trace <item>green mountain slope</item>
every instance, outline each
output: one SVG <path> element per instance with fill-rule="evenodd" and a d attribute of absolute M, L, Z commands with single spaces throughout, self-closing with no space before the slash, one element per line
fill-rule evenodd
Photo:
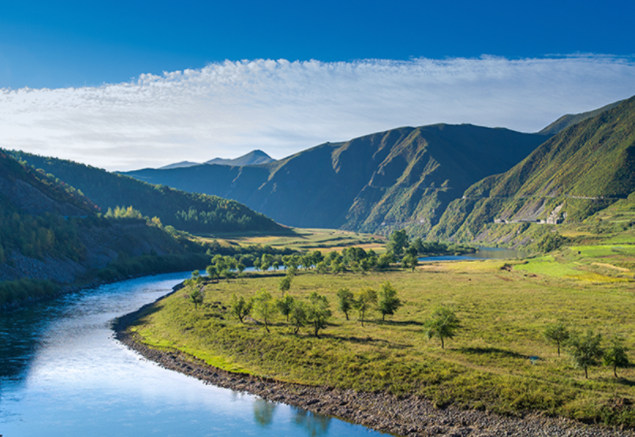
<path fill-rule="evenodd" d="M 147 169 L 125 173 L 148 182 L 167 185 L 190 192 L 199 192 L 234 199 L 288 226 L 339 228 L 373 232 L 386 232 L 395 227 L 412 227 L 415 233 L 425 233 L 436 223 L 447 205 L 473 183 L 489 175 L 506 171 L 549 137 L 541 134 L 525 134 L 503 129 L 484 128 L 471 125 L 438 125 L 415 128 L 406 127 L 365 136 L 341 143 L 328 143 L 317 146 L 276 162 L 255 166 L 237 167 L 210 165 L 164 170 Z"/>
<path fill-rule="evenodd" d="M 466 190 L 462 199 L 454 200 L 431 234 L 435 237 L 462 240 L 480 239 L 489 241 L 508 242 L 526 229 L 528 224 L 542 221 L 548 224 L 579 222 L 620 199 L 625 199 L 635 191 L 635 96 L 612 108 L 568 128 L 551 138 L 508 172 L 483 179 Z"/>
<path fill-rule="evenodd" d="M 255 212 L 235 201 L 207 195 L 188 193 L 164 186 L 156 186 L 142 182 L 132 178 L 70 161 L 43 157 L 22 152 L 13 152 L 15 156 L 31 165 L 44 171 L 80 190 L 100 207 L 104 213 L 109 208 L 120 206 L 132 206 L 146 216 L 159 217 L 162 223 L 185 231 L 194 232 L 272 231 L 282 229 L 274 221 L 261 214 Z"/>
<path fill-rule="evenodd" d="M 604 106 L 595 110 L 577 114 L 567 114 L 561 117 L 543 129 L 538 133 L 554 135 L 560 132 L 568 127 L 578 123 L 589 118 L 592 118 L 620 104 L 623 101 L 619 101 Z"/>
<path fill-rule="evenodd" d="M 58 283 L 70 283 L 88 274 L 90 270 L 105 268 L 111 261 L 152 253 L 156 255 L 183 254 L 187 249 L 173 237 L 158 227 L 147 225 L 145 220 L 119 220 L 100 218 L 96 214 L 97 206 L 75 189 L 29 167 L 0 151 L 0 282 L 28 278 L 52 280 Z M 6 302 L 6 296 L 0 292 L 0 307 Z"/>

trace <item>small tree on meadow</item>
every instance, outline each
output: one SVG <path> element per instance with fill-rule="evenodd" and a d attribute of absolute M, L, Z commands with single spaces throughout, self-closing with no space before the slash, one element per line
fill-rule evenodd
<path fill-rule="evenodd" d="M 558 323 L 552 324 L 547 325 L 545 329 L 543 334 L 546 339 L 551 342 L 556 343 L 558 356 L 560 356 L 560 351 L 561 345 L 565 343 L 569 339 L 570 335 L 569 331 L 563 323 L 559 322 Z"/>
<path fill-rule="evenodd" d="M 354 308 L 355 302 L 354 296 L 352 292 L 350 292 L 347 288 L 343 288 L 338 290 L 337 294 L 338 304 L 338 310 L 345 314 L 346 320 L 349 320 L 349 312 Z"/>
<path fill-rule="evenodd" d="M 575 367 L 584 369 L 585 376 L 588 380 L 588 367 L 594 365 L 598 364 L 599 360 L 603 357 L 603 350 L 601 347 L 602 334 L 595 334 L 592 330 L 588 330 L 585 335 L 577 334 L 572 335 L 568 341 L 568 350 Z"/>
<path fill-rule="evenodd" d="M 373 309 L 373 308 L 377 303 L 377 292 L 370 288 L 364 288 L 358 293 L 357 297 L 354 302 L 354 308 L 358 310 L 361 323 L 362 327 L 364 326 L 364 322 L 366 313 Z"/>
<path fill-rule="evenodd" d="M 618 367 L 625 368 L 629 366 L 630 364 L 627 354 L 627 348 L 623 346 L 623 342 L 621 338 L 614 337 L 611 342 L 610 346 L 604 353 L 603 361 L 605 365 L 610 366 L 613 368 L 615 378 L 618 378 L 616 371 Z"/>
<path fill-rule="evenodd" d="M 218 272 L 215 266 L 211 265 L 206 268 L 207 275 L 208 273 L 208 278 L 212 280 L 216 279 L 218 276 Z"/>
<path fill-rule="evenodd" d="M 408 254 L 403 257 L 402 262 L 402 268 L 406 269 L 410 269 L 414 272 L 419 263 L 418 264 L 418 259 L 417 257 L 410 254 Z"/>
<path fill-rule="evenodd" d="M 276 305 L 281 314 L 286 317 L 286 321 L 289 322 L 289 317 L 294 305 L 295 301 L 293 297 L 286 293 L 284 297 L 276 301 Z"/>
<path fill-rule="evenodd" d="M 252 308 L 252 301 L 247 301 L 243 296 L 237 297 L 236 294 L 233 294 L 230 303 L 230 312 L 239 319 L 241 323 L 244 323 L 244 317 L 248 315 Z"/>
<path fill-rule="evenodd" d="M 193 291 L 190 295 L 190 300 L 194 303 L 195 307 L 195 311 L 199 307 L 197 306 L 202 304 L 204 300 L 204 292 L 203 292 L 201 287 L 201 289 L 197 289 Z"/>
<path fill-rule="evenodd" d="M 392 253 L 388 252 L 383 254 L 378 258 L 376 265 L 376 268 L 380 270 L 384 270 L 389 268 L 391 262 L 394 262 L 394 257 Z"/>
<path fill-rule="evenodd" d="M 444 348 L 444 339 L 448 338 L 450 339 L 454 337 L 457 329 L 460 327 L 459 320 L 453 311 L 445 307 L 440 307 L 435 310 L 431 316 L 424 324 L 424 332 L 428 339 L 436 338 L 440 339 L 442 348 Z"/>
<path fill-rule="evenodd" d="M 327 298 L 316 293 L 317 292 L 312 292 L 310 295 L 306 304 L 305 311 L 307 322 L 314 326 L 314 335 L 319 338 L 319 330 L 326 328 L 326 321 L 331 316 L 331 312 L 329 309 L 329 304 Z"/>
<path fill-rule="evenodd" d="M 290 314 L 290 320 L 294 328 L 294 334 L 298 333 L 300 328 L 307 324 L 307 319 L 306 304 L 302 301 L 296 300 L 293 304 Z"/>
<path fill-rule="evenodd" d="M 390 239 L 387 246 L 387 250 L 392 252 L 395 256 L 400 257 L 408 246 L 409 244 L 409 238 L 405 230 L 396 230 L 390 235 Z"/>
<path fill-rule="evenodd" d="M 270 293 L 263 289 L 256 293 L 254 300 L 254 306 L 253 308 L 256 314 L 262 319 L 265 326 L 266 331 L 270 333 L 269 327 L 269 323 L 274 316 L 276 311 L 276 306 L 274 302 Z"/>
<path fill-rule="evenodd" d="M 246 267 L 243 263 L 239 261 L 236 265 L 236 268 L 241 275 L 246 268 Z"/>
<path fill-rule="evenodd" d="M 293 276 L 289 274 L 288 274 L 283 278 L 282 278 L 279 284 L 279 289 L 282 294 L 283 294 L 289 291 L 292 283 Z"/>
<path fill-rule="evenodd" d="M 390 282 L 387 281 L 382 284 L 381 289 L 379 293 L 378 308 L 379 311 L 382 315 L 382 321 L 384 321 L 386 315 L 394 315 L 398 308 L 402 306 L 402 302 L 400 300 L 397 296 L 397 292 L 394 288 Z"/>

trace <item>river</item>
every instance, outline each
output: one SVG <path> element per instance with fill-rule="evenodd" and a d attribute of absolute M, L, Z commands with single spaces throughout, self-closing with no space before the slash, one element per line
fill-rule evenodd
<path fill-rule="evenodd" d="M 525 257 L 527 253 L 511 249 L 499 248 L 479 247 L 476 252 L 463 255 L 458 255 L 421 257 L 417 258 L 419 262 L 448 261 L 473 260 L 496 259 L 513 259 Z"/>
<path fill-rule="evenodd" d="M 189 277 L 189 272 L 147 277 L 105 285 L 93 290 L 87 290 L 10 313 L 0 315 L 0 433 L 3 437 L 80 436 L 100 437 L 187 436 L 343 436 L 379 436 L 383 434 L 355 425 L 285 405 L 268 402 L 254 396 L 203 384 L 195 379 L 157 366 L 122 345 L 113 338 L 111 322 L 116 317 L 129 313 L 169 292 L 175 284 Z"/>

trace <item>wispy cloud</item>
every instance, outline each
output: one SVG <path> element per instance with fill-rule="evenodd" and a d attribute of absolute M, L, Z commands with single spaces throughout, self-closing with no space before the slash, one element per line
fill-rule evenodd
<path fill-rule="evenodd" d="M 277 159 L 325 141 L 340 141 L 370 133 L 406 125 L 416 126 L 443 122 L 505 127 L 526 132 L 537 131 L 563 114 L 587 111 L 635 94 L 635 64 L 632 60 L 607 56 L 584 55 L 536 59 L 511 60 L 493 57 L 442 60 L 416 59 L 409 61 L 369 60 L 348 63 L 298 62 L 260 60 L 212 64 L 202 69 L 168 72 L 160 76 L 143 74 L 133 82 L 82 88 L 0 90 L 0 146 L 70 159 L 109 169 L 127 169 L 162 165 L 181 160 L 203 161 L 218 156 L 231 158 L 259 147 Z"/>

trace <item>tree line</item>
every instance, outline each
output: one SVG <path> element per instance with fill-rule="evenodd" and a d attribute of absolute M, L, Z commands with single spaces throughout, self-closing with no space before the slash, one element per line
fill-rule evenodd
<path fill-rule="evenodd" d="M 568 353 L 575 367 L 583 369 L 586 378 L 588 378 L 588 371 L 589 367 L 597 365 L 603 362 L 606 365 L 612 367 L 614 375 L 617 379 L 617 368 L 627 368 L 630 364 L 627 352 L 629 351 L 624 345 L 624 340 L 619 337 L 610 338 L 608 346 L 602 346 L 602 335 L 590 329 L 583 333 L 571 330 L 562 322 L 547 325 L 543 333 L 544 337 L 549 341 L 556 344 L 558 356 L 560 357 L 561 347 L 564 347 Z"/>

